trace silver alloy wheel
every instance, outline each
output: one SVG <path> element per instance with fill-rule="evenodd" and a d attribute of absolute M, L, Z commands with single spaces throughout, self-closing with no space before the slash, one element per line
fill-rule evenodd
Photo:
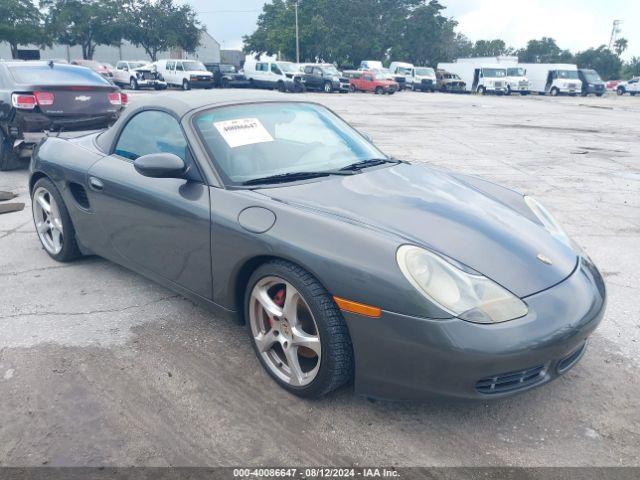
<path fill-rule="evenodd" d="M 292 386 L 301 387 L 308 385 L 316 378 L 320 365 L 322 348 L 318 329 L 312 312 L 307 303 L 295 287 L 283 279 L 270 275 L 258 281 L 252 290 L 249 302 L 249 318 L 252 335 L 257 349 L 268 368 L 277 378 Z"/>
<path fill-rule="evenodd" d="M 35 192 L 33 196 L 32 205 L 33 214 L 37 232 L 44 247 L 50 254 L 55 255 L 59 254 L 62 250 L 63 246 L 63 226 L 59 208 L 52 194 L 45 187 L 39 187 Z"/>
<path fill-rule="evenodd" d="M 327 82 L 324 85 L 324 92 L 327 93 L 332 93 L 333 88 L 332 87 L 331 83 Z"/>

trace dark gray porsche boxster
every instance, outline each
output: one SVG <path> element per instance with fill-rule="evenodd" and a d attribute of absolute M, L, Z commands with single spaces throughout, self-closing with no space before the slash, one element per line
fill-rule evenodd
<path fill-rule="evenodd" d="M 606 285 L 590 258 L 571 240 L 544 207 L 534 199 L 488 181 L 389 158 L 335 114 L 320 105 L 257 92 L 227 91 L 159 94 L 141 100 L 128 108 L 114 126 L 100 133 L 69 140 L 50 137 L 38 146 L 32 158 L 30 183 L 35 227 L 44 248 L 56 261 L 70 261 L 82 255 L 97 254 L 133 270 L 247 325 L 258 359 L 279 385 L 298 395 L 315 398 L 354 380 L 356 393 L 382 398 L 409 399 L 431 394 L 486 399 L 512 395 L 549 382 L 573 367 L 585 352 L 587 340 L 603 317 Z"/>

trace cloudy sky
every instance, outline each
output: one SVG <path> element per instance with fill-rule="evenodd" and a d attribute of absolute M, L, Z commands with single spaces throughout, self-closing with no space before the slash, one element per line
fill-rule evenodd
<path fill-rule="evenodd" d="M 622 20 L 622 35 L 630 41 L 629 50 L 624 56 L 628 58 L 633 55 L 640 56 L 640 0 L 528 0 L 524 2 L 517 0 L 441 0 L 442 4 L 447 6 L 447 15 L 455 17 L 460 23 L 459 30 L 473 40 L 501 37 L 514 47 L 522 47 L 529 39 L 550 36 L 556 39 L 560 46 L 576 51 L 608 43 L 614 18 Z M 254 31 L 257 17 L 265 0 L 184 0 L 195 8 L 211 34 L 227 49 L 241 48 L 241 37 Z"/>

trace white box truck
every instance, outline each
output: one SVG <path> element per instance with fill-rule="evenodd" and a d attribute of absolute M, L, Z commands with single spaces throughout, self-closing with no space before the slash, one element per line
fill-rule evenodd
<path fill-rule="evenodd" d="M 497 63 L 487 64 L 473 62 L 472 59 L 465 59 L 464 61 L 452 63 L 442 63 L 438 64 L 438 70 L 443 70 L 447 72 L 456 74 L 466 83 L 466 91 L 478 93 L 483 95 L 488 93 L 503 94 L 508 93 L 507 70 L 506 66 Z"/>
<path fill-rule="evenodd" d="M 530 82 L 527 76 L 526 68 L 518 64 L 518 56 L 512 56 L 500 55 L 502 56 L 490 57 L 462 58 L 456 60 L 457 63 L 491 64 L 496 63 L 507 68 L 507 94 L 518 93 L 522 95 L 528 95 L 531 90 Z"/>
<path fill-rule="evenodd" d="M 580 94 L 582 90 L 582 82 L 579 77 L 577 66 L 574 64 L 519 64 L 520 67 L 526 69 L 527 75 L 531 84 L 531 91 L 541 94 L 549 94 L 553 96 L 564 94 L 575 96 Z"/>

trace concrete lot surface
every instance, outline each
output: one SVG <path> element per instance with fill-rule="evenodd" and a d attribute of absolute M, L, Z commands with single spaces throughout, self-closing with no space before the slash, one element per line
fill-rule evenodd
<path fill-rule="evenodd" d="M 15 190 L 28 205 L 24 212 L 0 215 L 0 465 L 228 466 L 237 465 L 351 465 L 446 466 L 450 465 L 579 466 L 640 465 L 640 98 L 501 98 L 404 92 L 393 96 L 304 94 L 299 97 L 325 103 L 368 134 L 390 155 L 483 176 L 537 196 L 559 219 L 571 236 L 586 249 L 607 278 L 609 308 L 582 361 L 560 380 L 518 397 L 494 403 L 472 403 L 435 400 L 422 403 L 388 403 L 356 397 L 348 387 L 320 401 L 303 401 L 284 392 L 264 372 L 253 354 L 245 328 L 218 319 L 169 291 L 100 258 L 88 258 L 70 265 L 55 264 L 41 248 L 32 224 L 25 171 L 0 173 L 0 190 Z"/>

